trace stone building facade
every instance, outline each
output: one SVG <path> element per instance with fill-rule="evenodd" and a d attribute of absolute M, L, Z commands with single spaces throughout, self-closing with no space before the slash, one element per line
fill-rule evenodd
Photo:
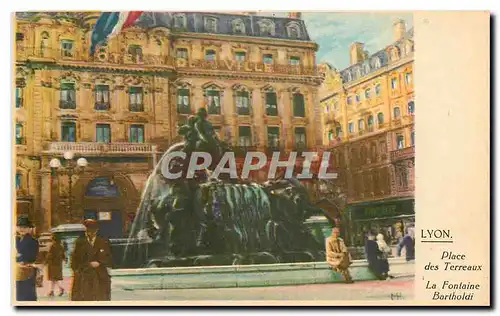
<path fill-rule="evenodd" d="M 414 97 L 413 70 L 414 51 L 413 30 L 406 31 L 405 22 L 397 19 L 393 26 L 393 43 L 372 55 L 365 51 L 362 43 L 356 42 L 349 46 L 350 66 L 340 72 L 325 63 L 320 66 L 325 79 L 319 93 L 323 110 L 323 143 L 332 151 L 339 175 L 338 183 L 347 197 L 347 205 L 344 216 L 351 227 L 350 242 L 354 244 L 363 244 L 364 233 L 371 229 L 383 232 L 394 240 L 414 224 L 414 153 L 415 149 L 414 126 L 415 101 Z"/>
<path fill-rule="evenodd" d="M 125 234 L 139 204 L 141 192 L 156 161 L 168 146 L 179 139 L 176 127 L 201 107 L 208 108 L 209 118 L 221 137 L 244 151 L 252 148 L 271 151 L 322 146 L 322 131 L 313 127 L 322 123 L 317 90 L 322 80 L 315 67 L 316 44 L 310 40 L 300 14 L 294 13 L 285 18 L 258 16 L 253 14 L 185 13 L 144 12 L 136 24 L 97 48 L 94 55 L 89 56 L 89 41 L 92 27 L 98 17 L 97 13 L 30 13 L 16 14 L 15 140 L 16 162 L 16 214 L 30 214 L 40 231 L 45 231 L 59 224 L 79 222 L 84 213 L 95 213 L 109 222 L 111 237 Z M 82 156 L 88 160 L 87 168 L 68 169 Z M 64 165 L 56 170 L 50 167 L 50 161 L 57 157 Z M 63 156 L 68 151 L 74 153 L 74 160 L 66 161 Z M 70 187 L 68 171 L 74 171 Z"/>

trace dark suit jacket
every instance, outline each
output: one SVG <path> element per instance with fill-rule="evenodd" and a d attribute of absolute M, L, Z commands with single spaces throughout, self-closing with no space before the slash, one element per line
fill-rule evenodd
<path fill-rule="evenodd" d="M 111 281 L 107 269 L 111 267 L 112 261 L 110 246 L 109 241 L 97 235 L 93 247 L 88 241 L 85 235 L 78 238 L 75 243 L 75 247 L 71 259 L 71 267 L 74 273 L 73 286 L 71 296 L 71 300 L 78 301 L 87 301 L 110 300 L 111 294 Z M 89 263 L 95 261 L 100 263 L 99 267 L 95 268 L 91 267 Z"/>

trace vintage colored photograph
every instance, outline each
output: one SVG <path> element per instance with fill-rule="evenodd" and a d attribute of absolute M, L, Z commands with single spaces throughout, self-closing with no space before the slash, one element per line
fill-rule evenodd
<path fill-rule="evenodd" d="M 171 12 L 167 11 L 77 12 L 32 12 L 13 12 L 12 103 L 14 208 L 12 212 L 13 234 L 13 305 L 57 305 L 109 301 L 174 303 L 180 301 L 258 301 L 414 300 L 415 258 L 415 111 L 413 14 L 409 12 Z"/>

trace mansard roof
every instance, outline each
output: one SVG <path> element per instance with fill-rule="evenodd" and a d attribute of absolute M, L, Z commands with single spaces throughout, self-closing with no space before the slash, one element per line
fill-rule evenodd
<path fill-rule="evenodd" d="M 391 48 L 395 47 L 401 52 L 407 50 L 404 46 L 407 41 L 413 42 L 413 28 L 412 28 L 406 32 L 401 39 L 387 46 L 375 53 L 369 56 L 364 60 L 358 63 L 351 65 L 343 70 L 340 71 L 341 76 L 344 83 L 356 80 L 378 69 L 387 65 L 391 62 L 389 51 Z M 412 52 L 414 49 L 412 46 Z"/>
<path fill-rule="evenodd" d="M 144 12 L 134 24 L 145 28 L 164 27 L 177 31 L 233 35 L 268 38 L 287 39 L 302 41 L 311 41 L 303 20 L 295 18 L 268 16 L 263 16 L 251 14 L 223 13 L 197 12 Z M 86 14 L 85 12 L 17 12 L 15 16 L 19 19 L 30 19 L 35 20 L 41 15 L 45 15 L 51 18 L 72 20 L 76 22 L 83 21 Z M 185 27 L 181 28 L 174 28 L 174 16 L 181 15 L 185 17 L 186 21 Z M 205 26 L 205 20 L 211 18 L 216 21 L 216 28 L 215 32 L 209 32 Z M 244 32 L 237 34 L 234 29 L 234 21 L 242 21 Z M 268 25 L 273 29 L 270 33 L 262 33 L 260 26 L 263 24 Z M 296 33 L 290 35 L 290 27 L 295 27 Z"/>

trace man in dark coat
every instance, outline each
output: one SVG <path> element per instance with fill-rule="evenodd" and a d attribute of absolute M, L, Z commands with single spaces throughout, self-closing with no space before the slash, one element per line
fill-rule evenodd
<path fill-rule="evenodd" d="M 21 215 L 17 220 L 17 225 L 16 248 L 17 252 L 16 259 L 16 297 L 17 301 L 37 301 L 36 284 L 36 276 L 37 270 L 34 264 L 37 257 L 39 248 L 38 241 L 31 236 L 30 230 L 33 226 L 27 217 Z"/>
<path fill-rule="evenodd" d="M 384 254 L 380 250 L 376 241 L 375 240 L 375 235 L 373 232 L 369 232 L 367 237 L 368 237 L 365 243 L 365 252 L 368 262 L 368 266 L 370 270 L 378 279 L 385 280 L 387 277 L 387 270 L 381 260 L 381 256 Z"/>
<path fill-rule="evenodd" d="M 86 228 L 85 235 L 80 237 L 76 240 L 74 250 L 71 256 L 71 267 L 74 273 L 71 297 L 71 301 L 102 301 L 111 299 L 111 280 L 107 269 L 111 267 L 112 261 L 110 245 L 108 240 L 102 237 L 97 236 L 98 224 L 96 220 L 92 218 L 88 218 L 83 221 Z"/>

